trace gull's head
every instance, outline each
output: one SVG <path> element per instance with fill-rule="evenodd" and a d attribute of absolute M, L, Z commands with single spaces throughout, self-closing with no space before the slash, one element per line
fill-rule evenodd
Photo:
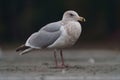
<path fill-rule="evenodd" d="M 68 10 L 70 11 L 66 11 L 63 15 L 63 16 L 62 20 L 65 21 L 78 21 L 85 22 L 85 18 L 82 17 L 78 15 L 78 13 L 72 10 Z"/>

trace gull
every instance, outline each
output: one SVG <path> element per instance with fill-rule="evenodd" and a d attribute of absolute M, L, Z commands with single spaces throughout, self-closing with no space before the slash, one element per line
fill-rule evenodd
<path fill-rule="evenodd" d="M 50 23 L 42 27 L 39 31 L 34 33 L 27 39 L 26 43 L 16 49 L 16 51 L 22 51 L 18 54 L 21 55 L 22 55 L 29 52 L 33 50 L 39 49 L 43 49 L 48 48 L 54 49 L 54 54 L 55 64 L 57 68 L 60 67 L 67 67 L 64 63 L 64 57 L 63 59 L 62 49 L 65 48 L 73 46 L 76 42 L 80 36 L 82 30 L 81 28 L 81 24 L 77 21 L 85 22 L 85 18 L 82 17 L 78 15 L 78 13 L 72 10 L 67 10 L 69 11 L 64 12 L 62 19 L 62 20 L 56 22 Z M 58 62 L 56 54 L 58 50 L 59 52 L 60 50 L 61 64 L 62 65 L 58 65 Z"/>

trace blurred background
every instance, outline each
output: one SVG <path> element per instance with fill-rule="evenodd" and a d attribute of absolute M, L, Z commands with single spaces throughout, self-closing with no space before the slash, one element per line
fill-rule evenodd
<path fill-rule="evenodd" d="M 80 38 L 78 41 L 78 46 L 85 43 L 92 43 L 106 45 L 106 43 L 113 45 L 118 45 L 119 47 L 120 39 L 120 28 L 119 24 L 120 18 L 120 0 L 0 0 L 0 46 L 11 44 L 23 44 L 26 40 L 32 33 L 37 31 L 42 27 L 47 24 L 51 22 L 55 22 L 56 21 L 61 20 L 63 13 L 67 10 L 74 10 L 79 13 L 79 15 L 84 17 L 86 18 L 86 22 L 84 23 L 80 23 L 82 24 L 82 28 L 83 30 Z"/>

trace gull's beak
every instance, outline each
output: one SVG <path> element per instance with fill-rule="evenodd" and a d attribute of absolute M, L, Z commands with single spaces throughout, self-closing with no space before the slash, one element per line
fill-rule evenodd
<path fill-rule="evenodd" d="M 86 21 L 84 17 L 79 17 L 79 19 L 78 20 L 82 22 L 85 22 Z"/>

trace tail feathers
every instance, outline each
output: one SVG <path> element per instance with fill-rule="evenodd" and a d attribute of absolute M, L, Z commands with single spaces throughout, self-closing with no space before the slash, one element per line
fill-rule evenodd
<path fill-rule="evenodd" d="M 32 49 L 33 51 L 33 48 L 23 45 L 22 45 L 16 49 L 16 52 L 21 51 L 19 54 L 20 55 L 22 55 L 31 51 Z"/>
<path fill-rule="evenodd" d="M 23 51 L 18 54 L 21 55 L 22 55 L 27 53 L 33 50 L 33 48 L 29 48 L 27 49 L 26 49 Z"/>
<path fill-rule="evenodd" d="M 16 49 L 16 52 L 26 50 L 26 49 L 30 48 L 30 47 L 23 45 L 22 45 Z"/>

